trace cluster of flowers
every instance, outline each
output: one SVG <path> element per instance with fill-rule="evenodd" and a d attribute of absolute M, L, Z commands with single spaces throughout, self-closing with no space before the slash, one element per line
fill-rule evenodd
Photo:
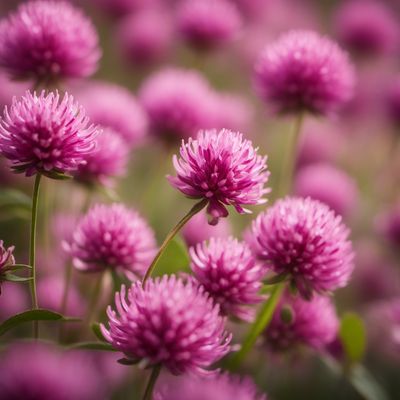
<path fill-rule="evenodd" d="M 143 81 L 137 99 L 126 88 L 102 82 L 78 84 L 70 79 L 89 77 L 96 71 L 101 53 L 93 24 L 76 6 L 63 1 L 40 0 L 25 2 L 0 22 L 0 66 L 14 79 L 30 81 L 36 88 L 57 86 L 58 90 L 27 91 L 5 108 L 0 123 L 0 154 L 9 161 L 13 172 L 57 180 L 71 177 L 89 190 L 115 185 L 115 178 L 125 175 L 131 152 L 147 141 L 159 138 L 171 147 L 181 140 L 179 154 L 172 156 L 175 173 L 167 176 L 169 183 L 186 197 L 198 201 L 180 227 L 189 247 L 190 269 L 184 273 L 148 277 L 159 254 L 155 232 L 139 211 L 118 202 L 92 205 L 62 233 L 63 247 L 76 270 L 95 277 L 110 271 L 115 281 L 124 280 L 130 285 L 119 285 L 115 293 L 115 305 L 107 308 L 107 322 L 99 325 L 104 339 L 125 356 L 120 362 L 153 369 L 153 377 L 162 368 L 182 377 L 172 383 L 160 381 L 153 397 L 158 400 L 201 399 L 265 399 L 250 379 L 215 371 L 215 364 L 237 349 L 229 323 L 239 320 L 250 323 L 257 318 L 257 305 L 272 298 L 262 290 L 269 284 L 281 285 L 282 292 L 270 322 L 262 334 L 265 346 L 269 351 L 282 352 L 305 346 L 325 353 L 338 337 L 339 320 L 331 294 L 349 283 L 354 267 L 354 252 L 345 221 L 357 203 L 358 190 L 354 181 L 343 172 L 319 160 L 320 150 L 307 149 L 307 142 L 302 142 L 297 162 L 301 167 L 295 178 L 292 194 L 284 194 L 257 216 L 240 241 L 231 234 L 227 218 L 231 207 L 239 214 L 252 214 L 251 207 L 267 203 L 269 172 L 266 160 L 240 130 L 248 125 L 250 107 L 239 98 L 216 91 L 198 71 L 166 67 Z M 278 115 L 302 116 L 311 114 L 323 117 L 335 115 L 352 99 L 355 87 L 355 70 L 346 52 L 329 38 L 308 30 L 291 30 L 267 46 L 255 62 L 253 81 L 255 91 L 271 111 Z M 119 0 L 93 0 L 95 4 L 118 18 L 129 10 L 133 14 L 120 21 L 117 34 L 127 56 L 148 65 L 164 57 L 174 33 L 203 55 L 234 40 L 240 32 L 248 9 L 239 0 L 237 6 L 225 0 L 203 0 L 181 1 L 175 11 L 177 31 L 172 33 L 170 17 L 161 6 L 139 11 L 142 2 Z M 68 393 L 65 398 L 93 399 L 99 396 L 98 382 L 91 376 L 84 377 L 88 385 L 77 385 L 72 377 L 76 370 L 68 357 L 51 348 L 18 345 L 1 362 L 0 388 L 7 398 L 58 398 L 59 392 Z M 355 3 L 337 13 L 341 41 L 362 53 L 385 53 L 391 51 L 396 29 L 392 26 L 382 29 L 377 20 L 375 37 L 369 37 L 362 23 L 351 25 L 359 5 Z M 377 229 L 393 242 L 399 244 L 399 210 L 395 209 L 377 220 Z M 13 247 L 6 249 L 0 241 L 0 284 L 15 264 Z M 392 326 L 400 322 L 398 300 L 376 308 L 374 316 L 387 311 Z M 32 374 L 20 374 L 19 362 L 28 355 L 33 359 Z M 399 116 L 399 87 L 390 97 L 391 114 Z M 58 363 L 63 363 L 64 380 L 60 383 L 55 372 Z M 399 343 L 398 331 L 390 331 L 391 343 Z M 380 8 L 375 17 L 385 21 L 386 14 Z M 60 287 L 51 283 L 41 289 L 39 281 L 38 292 L 46 292 L 48 286 Z M 61 83 L 67 84 L 69 93 L 61 94 Z M 37 290 L 33 271 L 33 294 Z"/>

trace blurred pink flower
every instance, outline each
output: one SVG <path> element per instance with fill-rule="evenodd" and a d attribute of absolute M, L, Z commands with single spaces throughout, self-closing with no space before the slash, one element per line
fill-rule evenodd
<path fill-rule="evenodd" d="M 177 16 L 177 26 L 180 33 L 184 40 L 194 47 L 201 50 L 205 50 L 219 47 L 231 41 L 237 36 L 241 26 L 241 16 L 237 8 L 232 2 L 225 0 L 184 0 L 178 5 Z"/>
<path fill-rule="evenodd" d="M 214 98 L 214 93 L 205 78 L 199 73 L 193 70 L 189 70 L 168 68 L 159 71 L 152 75 L 143 82 L 139 92 L 139 98 L 149 117 L 151 132 L 155 135 L 167 142 L 171 141 L 176 142 L 183 138 L 186 139 L 196 134 L 199 129 L 209 128 L 213 124 L 214 112 L 210 106 Z"/>
<path fill-rule="evenodd" d="M 74 174 L 75 179 L 90 186 L 91 185 L 101 184 L 107 186 L 113 186 L 113 180 L 124 175 L 126 171 L 129 155 L 129 149 L 126 145 L 125 141 L 116 133 L 110 129 L 104 129 L 98 136 L 96 149 L 85 157 L 85 163 L 80 165 L 78 169 Z"/>
<path fill-rule="evenodd" d="M 339 215 L 348 216 L 354 211 L 359 199 L 359 195 L 357 185 L 354 179 L 343 171 L 331 165 L 330 164 L 314 164 L 300 169 L 296 176 L 294 186 L 294 193 L 300 197 L 309 197 L 326 204 Z"/>
<path fill-rule="evenodd" d="M 112 83 L 98 81 L 90 84 L 84 85 L 82 89 L 77 88 L 77 97 L 84 107 L 88 115 L 93 122 L 105 128 L 110 128 L 120 135 L 123 140 L 131 147 L 135 147 L 143 142 L 147 134 L 147 129 L 148 125 L 147 116 L 135 97 L 130 91 L 123 87 Z"/>
<path fill-rule="evenodd" d="M 255 82 L 256 90 L 262 99 L 275 111 L 281 113 L 297 113 L 305 111 L 315 114 L 329 115 L 335 112 L 352 97 L 355 78 L 353 68 L 348 59 L 347 54 L 340 49 L 338 45 L 326 37 L 321 36 L 313 31 L 290 31 L 271 44 L 267 45 L 255 65 Z"/>
<path fill-rule="evenodd" d="M 225 331 L 223 318 L 219 316 L 219 309 L 200 287 L 191 280 L 185 282 L 173 275 L 154 279 L 150 278 L 143 286 L 140 282 L 135 282 L 129 290 L 127 300 L 125 286 L 121 286 L 121 293 L 116 293 L 115 300 L 117 313 L 109 307 L 107 311 L 109 322 L 109 331 L 102 324 L 102 331 L 105 338 L 117 349 L 125 353 L 126 357 L 134 361 L 144 360 L 149 367 L 159 364 L 164 366 L 171 372 L 177 375 L 189 372 L 202 374 L 206 373 L 205 369 L 228 353 L 231 336 Z"/>
<path fill-rule="evenodd" d="M 268 348 L 274 351 L 279 351 L 288 350 L 300 345 L 304 345 L 309 346 L 317 350 L 321 350 L 335 339 L 337 333 L 339 328 L 339 322 L 334 305 L 331 298 L 319 295 L 315 296 L 309 302 L 300 297 L 296 297 L 286 293 L 282 298 L 275 311 L 271 322 L 265 332 L 265 337 Z"/>
<path fill-rule="evenodd" d="M 128 16 L 122 20 L 117 28 L 116 39 L 118 45 L 125 60 L 133 65 L 146 66 L 152 65 L 165 60 L 171 50 L 173 43 L 173 33 L 170 18 L 166 12 L 160 10 L 152 9 L 143 11 Z"/>
<path fill-rule="evenodd" d="M 342 3 L 338 8 L 333 19 L 334 29 L 339 40 L 346 48 L 358 55 L 374 57 L 389 54 L 399 49 L 400 39 L 400 30 L 398 20 L 391 9 L 382 1 L 372 0 L 351 0 Z"/>
<path fill-rule="evenodd" d="M 0 64 L 14 79 L 33 79 L 39 82 L 50 82 L 65 78 L 78 78 L 90 76 L 96 71 L 101 52 L 99 47 L 97 34 L 93 25 L 80 9 L 65 1 L 39 0 L 41 1 L 29 1 L 19 6 L 16 11 L 12 13 L 0 23 Z"/>
<path fill-rule="evenodd" d="M 154 400 L 210 400 L 267 400 L 266 395 L 260 393 L 258 389 L 250 377 L 243 377 L 236 375 L 230 375 L 225 373 L 209 377 L 201 378 L 187 375 L 181 378 L 170 378 L 163 383 L 157 385 Z"/>

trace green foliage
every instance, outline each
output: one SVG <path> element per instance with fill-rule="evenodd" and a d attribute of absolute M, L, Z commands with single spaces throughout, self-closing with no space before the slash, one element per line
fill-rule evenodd
<path fill-rule="evenodd" d="M 358 315 L 354 313 L 346 313 L 341 320 L 340 330 L 339 334 L 346 356 L 348 362 L 352 363 L 356 363 L 362 360 L 365 352 L 366 346 L 366 333 L 364 323 Z"/>
<path fill-rule="evenodd" d="M 31 200 L 29 196 L 22 192 L 14 189 L 0 189 L 0 219 L 4 220 L 13 218 L 17 217 L 25 219 L 29 219 L 31 211 Z"/>

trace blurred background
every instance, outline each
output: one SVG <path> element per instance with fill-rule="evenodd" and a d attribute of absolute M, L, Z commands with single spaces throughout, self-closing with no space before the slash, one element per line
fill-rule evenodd
<path fill-rule="evenodd" d="M 356 266 L 350 285 L 334 295 L 339 316 L 353 310 L 364 320 L 368 340 L 363 363 L 392 400 L 400 398 L 400 119 L 400 2 L 396 0 L 232 0 L 236 15 L 226 15 L 231 30 L 216 43 L 202 42 L 187 34 L 183 26 L 183 0 L 77 0 L 73 3 L 84 10 L 99 32 L 102 55 L 97 73 L 85 82 L 65 81 L 60 89 L 73 94 L 83 105 L 94 122 L 128 137 L 127 151 L 114 153 L 126 165 L 105 182 L 92 183 L 74 180 L 60 182 L 46 179 L 43 185 L 39 220 L 38 285 L 39 304 L 43 307 L 59 311 L 66 266 L 71 263 L 61 244 L 71 233 L 78 217 L 91 203 L 119 201 L 139 211 L 155 230 L 159 244 L 171 227 L 193 204 L 170 186 L 165 176 L 173 173 L 172 156 L 178 152 L 181 139 L 202 128 L 228 128 L 242 132 L 260 148 L 260 154 L 267 154 L 271 174 L 269 203 L 275 200 L 274 189 L 279 179 L 282 157 L 293 122 L 291 118 L 274 115 L 257 96 L 253 80 L 254 63 L 264 47 L 289 30 L 307 29 L 328 35 L 348 51 L 355 66 L 357 80 L 354 97 L 340 112 L 328 118 L 307 116 L 302 130 L 296 163 L 293 194 L 313 197 L 325 202 L 341 215 L 351 229 L 356 255 Z M 319 354 L 307 349 L 280 355 L 259 351 L 252 354 L 242 372 L 252 375 L 257 385 L 273 399 L 337 399 L 358 399 L 363 398 L 341 374 L 334 371 Z M 0 236 L 7 246 L 15 245 L 15 259 L 26 264 L 29 234 L 30 201 L 33 179 L 11 174 L 4 159 L 0 159 Z M 147 372 L 117 364 L 118 356 L 112 353 L 81 351 L 69 356 L 83 368 L 87 383 L 101 389 L 99 397 L 118 399 L 139 398 Z M 174 269 L 187 268 L 186 247 L 210 235 L 234 235 L 239 238 L 263 207 L 252 207 L 253 214 L 244 216 L 231 212 L 228 219 L 209 233 L 203 220 L 191 230 L 205 230 L 198 238 L 187 228 L 180 237 Z M 152 108 L 157 99 L 151 86 L 157 79 L 162 91 L 190 99 L 192 108 L 184 122 L 172 121 L 170 129 L 160 129 Z M 3 284 L 0 300 L 0 321 L 29 307 L 28 285 L 8 283 Z M 92 276 L 73 271 L 73 287 L 68 300 L 67 315 L 83 316 L 90 287 L 94 284 Z M 12 81 L 0 71 L 0 107 L 9 105 L 13 96 L 20 96 L 30 84 Z M 12 340 L 24 337 L 24 327 L 3 336 L 0 342 L 5 351 L 12 351 Z M 98 319 L 105 319 L 104 309 L 111 299 L 112 283 L 110 278 L 103 293 Z M 15 0 L 0 0 L 0 16 L 5 17 L 19 2 Z M 41 335 L 48 339 L 54 337 L 58 328 L 44 323 Z M 65 334 L 65 343 L 74 342 L 73 325 Z M 239 338 L 246 328 L 236 323 L 233 327 Z M 93 333 L 85 331 L 86 340 L 95 340 Z M 163 265 L 159 272 L 172 272 L 171 267 Z M 167 69 L 171 76 L 162 75 Z"/>

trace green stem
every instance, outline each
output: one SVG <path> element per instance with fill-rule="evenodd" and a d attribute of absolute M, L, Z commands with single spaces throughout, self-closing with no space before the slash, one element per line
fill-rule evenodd
<path fill-rule="evenodd" d="M 96 313 L 96 310 L 102 287 L 103 279 L 105 275 L 105 271 L 101 272 L 96 282 L 92 292 L 88 306 L 86 318 L 85 319 L 89 327 L 94 318 Z"/>
<path fill-rule="evenodd" d="M 32 309 L 38 309 L 38 304 L 36 288 L 36 268 L 35 261 L 36 239 L 36 231 L 37 221 L 38 207 L 40 184 L 41 178 L 41 174 L 38 173 L 35 178 L 33 193 L 32 198 L 31 223 L 30 236 L 29 259 L 29 265 L 32 267 L 31 272 L 30 288 L 32 303 Z M 39 335 L 39 326 L 38 321 L 34 321 L 34 338 L 37 339 Z"/>
<path fill-rule="evenodd" d="M 250 329 L 242 345 L 240 350 L 232 357 L 230 364 L 230 368 L 234 370 L 237 369 L 240 364 L 255 344 L 257 339 L 260 335 L 265 329 L 270 322 L 281 295 L 285 286 L 285 282 L 281 282 L 273 286 L 272 290 L 269 297 L 263 306 L 258 315 L 256 320 Z"/>
<path fill-rule="evenodd" d="M 285 195 L 289 193 L 291 189 L 293 178 L 296 160 L 297 153 L 297 149 L 304 117 L 304 113 L 299 113 L 295 119 L 292 131 L 290 133 L 288 140 L 288 147 L 283 155 L 283 159 L 281 172 L 280 179 L 277 192 L 277 196 L 280 197 Z"/>
<path fill-rule="evenodd" d="M 208 203 L 208 199 L 204 199 L 194 205 L 191 209 L 175 226 L 167 235 L 165 239 L 155 257 L 147 270 L 142 282 L 144 284 L 151 275 L 158 261 L 162 255 L 169 243 L 176 235 L 182 228 L 192 217 L 203 209 Z"/>
<path fill-rule="evenodd" d="M 68 261 L 68 265 L 66 267 L 65 271 L 64 288 L 62 297 L 60 310 L 62 315 L 65 315 L 67 310 L 68 299 L 69 291 L 71 285 L 72 277 L 72 263 Z M 64 329 L 64 325 L 61 321 L 59 336 L 60 343 L 63 339 Z"/>
<path fill-rule="evenodd" d="M 142 400 L 151 400 L 154 388 L 159 375 L 161 371 L 161 365 L 156 365 L 153 369 L 152 371 L 144 394 Z"/>

